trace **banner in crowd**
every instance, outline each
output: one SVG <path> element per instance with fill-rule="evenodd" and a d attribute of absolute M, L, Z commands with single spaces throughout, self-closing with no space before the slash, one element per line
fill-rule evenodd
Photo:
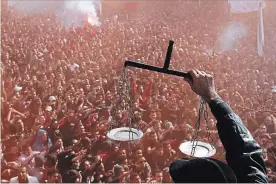
<path fill-rule="evenodd" d="M 231 7 L 231 13 L 244 13 L 255 12 L 259 11 L 260 2 L 262 8 L 265 8 L 266 6 L 265 2 L 261 0 L 228 0 L 229 3 Z"/>
<path fill-rule="evenodd" d="M 262 11 L 266 6 L 266 4 L 264 0 L 228 0 L 229 3 L 231 7 L 231 13 L 243 13 L 258 12 L 258 16 L 257 33 L 257 48 L 258 54 L 259 56 L 263 56 L 264 36 L 263 14 Z"/>

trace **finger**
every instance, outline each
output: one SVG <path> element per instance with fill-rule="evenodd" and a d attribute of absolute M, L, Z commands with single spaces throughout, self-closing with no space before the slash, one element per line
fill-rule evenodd
<path fill-rule="evenodd" d="M 201 71 L 197 69 L 194 71 L 196 71 L 198 75 L 203 75 L 202 71 Z"/>
<path fill-rule="evenodd" d="M 192 70 L 188 72 L 194 81 L 195 78 L 198 78 L 199 75 L 197 71 L 196 70 Z"/>
<path fill-rule="evenodd" d="M 204 71 L 201 71 L 202 74 L 206 76 L 208 74 Z"/>
<path fill-rule="evenodd" d="M 207 74 L 205 75 L 209 78 L 210 78 L 214 77 L 210 74 Z"/>

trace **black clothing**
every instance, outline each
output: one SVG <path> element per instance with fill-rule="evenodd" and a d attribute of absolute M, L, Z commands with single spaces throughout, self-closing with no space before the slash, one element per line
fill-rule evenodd
<path fill-rule="evenodd" d="M 62 137 L 62 141 L 63 139 L 64 146 L 70 146 L 70 143 L 71 145 L 73 138 L 74 140 L 74 136 L 76 129 L 76 124 L 73 120 L 73 122 L 69 122 L 68 118 L 65 118 L 64 120 L 64 124 L 63 124 L 59 127 Z"/>
<path fill-rule="evenodd" d="M 226 152 L 226 160 L 228 165 L 218 160 L 210 158 L 205 158 L 179 159 L 173 162 L 170 166 L 169 172 L 174 182 L 179 182 L 183 183 L 186 182 L 190 183 L 194 182 L 198 183 L 207 182 L 207 183 L 216 182 L 222 183 L 223 182 L 230 183 L 234 182 L 243 183 L 268 183 L 268 178 L 264 161 L 262 157 L 262 149 L 253 138 L 248 130 L 243 123 L 239 116 L 235 114 L 227 104 L 220 99 L 214 99 L 209 105 L 213 114 L 217 121 L 218 134 Z"/>
<path fill-rule="evenodd" d="M 57 167 L 61 175 L 63 176 L 65 172 L 66 172 L 70 169 L 72 164 L 72 160 L 76 155 L 71 153 L 70 151 L 68 152 L 63 152 L 57 155 L 58 160 L 58 164 Z"/>
<path fill-rule="evenodd" d="M 267 183 L 268 179 L 264 162 L 262 158 L 262 149 L 253 138 L 248 130 L 245 126 L 242 121 L 237 114 L 235 114 L 232 110 L 226 103 L 221 100 L 213 100 L 209 105 L 213 114 L 217 120 L 217 127 L 220 139 L 226 151 L 226 159 L 228 164 L 234 172 L 237 178 L 238 183 L 242 182 L 251 183 Z"/>

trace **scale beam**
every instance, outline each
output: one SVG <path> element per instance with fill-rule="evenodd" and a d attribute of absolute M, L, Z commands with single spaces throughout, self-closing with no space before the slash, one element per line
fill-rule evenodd
<path fill-rule="evenodd" d="M 166 74 L 173 75 L 190 79 L 190 80 L 192 79 L 189 73 L 187 72 L 172 70 L 168 69 L 169 67 L 172 53 L 174 41 L 170 40 L 169 42 L 169 46 L 168 47 L 166 56 L 165 61 L 163 68 L 150 65 L 143 64 L 138 62 L 130 61 L 125 61 L 124 67 L 130 66 L 131 67 L 139 68 L 148 70 L 157 72 Z"/>
<path fill-rule="evenodd" d="M 155 71 L 161 73 L 169 74 L 170 75 L 174 75 L 182 77 L 187 77 L 190 75 L 186 72 L 178 71 L 166 69 L 150 65 L 148 65 L 136 62 L 130 61 L 126 61 L 124 66 L 126 67 L 129 66 L 137 68 L 146 69 L 146 70 Z"/>

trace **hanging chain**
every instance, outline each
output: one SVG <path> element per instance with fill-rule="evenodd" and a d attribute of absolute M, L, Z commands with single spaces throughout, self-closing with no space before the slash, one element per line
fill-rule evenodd
<path fill-rule="evenodd" d="M 202 114 L 204 107 L 204 102 L 201 98 L 200 101 L 199 109 L 198 113 L 199 111 L 198 116 L 198 120 L 197 120 L 195 129 L 193 137 L 192 144 L 191 156 L 194 156 L 196 147 L 197 147 L 198 142 L 197 139 L 200 126 L 200 122 L 201 120 Z"/>
<path fill-rule="evenodd" d="M 213 149 L 215 148 L 214 146 L 213 139 L 210 133 L 209 125 L 208 120 L 209 119 L 208 114 L 208 105 L 205 101 L 204 106 L 204 117 L 206 125 L 206 129 L 208 138 L 208 140 L 210 143 Z"/>
<path fill-rule="evenodd" d="M 125 82 L 126 86 L 125 94 L 126 100 L 126 104 L 127 110 L 126 108 L 127 115 L 127 119 L 128 123 L 127 121 L 129 128 L 129 140 L 134 140 L 134 133 L 131 129 L 131 128 L 135 128 L 137 127 L 135 123 L 134 122 L 134 104 L 132 100 L 131 93 L 131 87 L 130 80 L 127 76 L 127 72 L 125 72 L 126 76 L 125 75 L 126 84 Z"/>
<path fill-rule="evenodd" d="M 111 121 L 109 125 L 109 130 L 112 130 L 113 128 L 118 126 L 118 123 L 119 119 L 117 117 L 117 113 L 119 110 L 123 110 L 121 106 L 123 101 L 123 97 L 126 96 L 123 94 L 124 90 L 124 86 L 125 82 L 124 83 L 126 72 L 125 68 L 123 68 L 123 72 L 121 74 L 119 79 L 117 83 L 116 90 L 116 102 L 112 107 L 110 112 L 112 117 Z"/>
<path fill-rule="evenodd" d="M 133 120 L 134 120 L 134 104 L 132 100 L 131 93 L 131 87 L 130 80 L 128 77 L 127 73 L 127 69 L 124 67 L 117 84 L 116 89 L 117 93 L 116 95 L 116 99 L 117 99 L 115 104 L 111 109 L 111 115 L 112 119 L 109 126 L 109 130 L 111 130 L 116 127 L 117 128 L 118 128 L 120 119 L 117 118 L 117 112 L 121 110 L 121 111 L 126 113 L 126 124 L 128 125 L 129 129 L 129 137 L 130 141 L 132 139 L 133 141 L 133 132 L 130 128 L 135 128 L 137 127 Z"/>
<path fill-rule="evenodd" d="M 197 120 L 195 129 L 193 137 L 192 144 L 191 156 L 194 157 L 194 156 L 198 142 L 197 140 L 198 134 L 200 127 L 201 120 L 202 116 L 203 116 L 205 120 L 207 133 L 208 139 L 213 149 L 214 148 L 213 141 L 213 140 L 210 134 L 210 130 L 208 124 L 208 106 L 206 102 L 201 98 L 200 99 L 200 103 L 198 113 L 198 120 Z"/>

